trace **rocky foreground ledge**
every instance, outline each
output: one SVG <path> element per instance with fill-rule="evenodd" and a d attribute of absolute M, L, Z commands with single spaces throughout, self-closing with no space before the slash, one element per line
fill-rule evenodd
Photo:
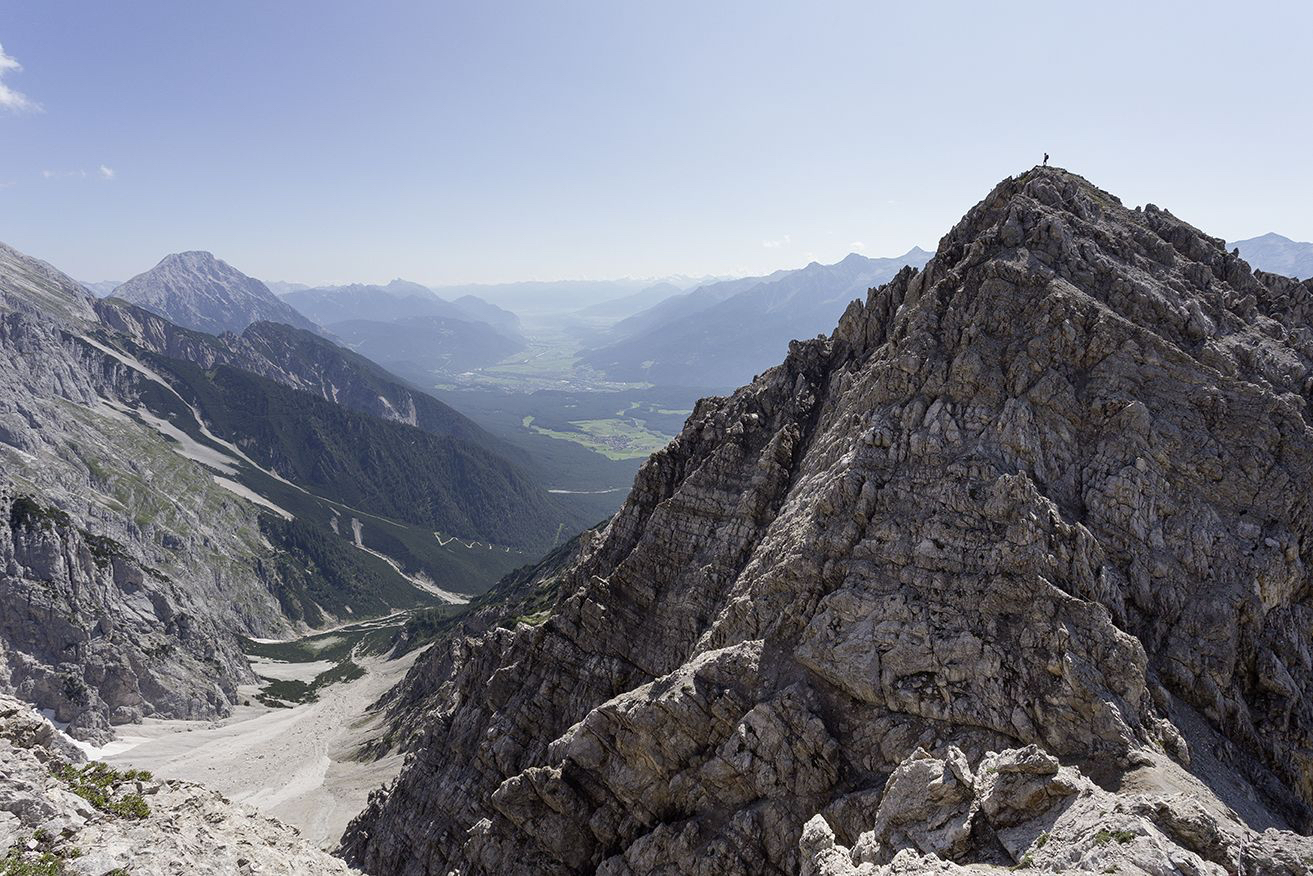
<path fill-rule="evenodd" d="M 973 772 L 963 751 L 951 746 L 942 760 L 919 748 L 892 773 L 870 828 L 849 848 L 843 846 L 822 814 L 805 824 L 801 838 L 802 876 L 910 876 L 990 873 L 1002 869 L 1057 873 L 1149 874 L 1294 876 L 1313 872 L 1313 839 L 1270 827 L 1259 834 L 1204 784 L 1167 757 L 1148 751 L 1136 755 L 1136 766 L 1114 791 L 1100 786 L 1077 767 L 1061 765 L 1059 760 L 1034 745 L 987 755 Z M 996 863 L 955 864 L 953 859 L 993 857 Z"/>
<path fill-rule="evenodd" d="M 115 770 L 103 764 L 85 762 L 85 755 L 29 706 L 12 698 L 0 696 L 0 874 L 31 874 L 35 876 L 154 876 L 158 874 L 344 874 L 356 872 L 339 860 L 309 845 L 293 828 L 196 785 L 175 781 L 157 781 L 149 773 Z"/>

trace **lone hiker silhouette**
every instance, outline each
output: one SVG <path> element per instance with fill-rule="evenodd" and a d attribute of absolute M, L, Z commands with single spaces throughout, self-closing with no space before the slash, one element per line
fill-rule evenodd
<path fill-rule="evenodd" d="M 1046 168 L 1049 159 L 1049 155 L 1046 151 L 1044 154 L 1043 162 L 1043 166 L 1045 166 Z"/>

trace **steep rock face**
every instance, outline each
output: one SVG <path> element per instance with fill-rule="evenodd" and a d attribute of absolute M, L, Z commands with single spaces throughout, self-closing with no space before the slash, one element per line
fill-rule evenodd
<path fill-rule="evenodd" d="M 4 281 L 0 286 L 0 312 L 20 312 L 32 315 L 47 313 L 58 319 L 86 325 L 95 319 L 90 296 L 80 285 L 48 264 L 0 243 L 0 275 Z"/>
<path fill-rule="evenodd" d="M 207 252 L 191 251 L 168 255 L 151 270 L 138 275 L 115 288 L 114 296 L 135 304 L 160 315 L 181 326 L 213 334 L 229 331 L 239 332 L 252 322 L 267 321 L 287 324 L 299 328 L 315 330 L 317 326 L 271 292 L 262 282 L 246 275 Z"/>
<path fill-rule="evenodd" d="M 81 763 L 85 757 L 27 705 L 0 695 L 0 869 L 7 873 L 60 874 L 93 876 L 128 872 L 150 876 L 181 873 L 204 874 L 344 874 L 356 872 L 310 845 L 294 829 L 197 786 L 177 781 L 160 781 L 140 772 L 129 775 Z"/>
<path fill-rule="evenodd" d="M 1153 206 L 1133 211 L 1071 173 L 1039 168 L 1000 185 L 952 230 L 923 272 L 908 269 L 848 308 L 832 338 L 792 344 L 787 360 L 732 396 L 700 402 L 679 438 L 645 464 L 624 507 L 553 581 L 561 596 L 547 622 L 456 638 L 422 657 L 388 706 L 415 755 L 396 785 L 376 798 L 343 838 L 347 857 L 375 873 L 763 873 L 851 863 L 867 872 L 948 872 L 954 865 L 1018 864 L 1027 849 L 1006 832 L 1086 797 L 1094 811 L 1127 803 L 1128 778 L 1155 761 L 1166 775 L 1196 763 L 1196 792 L 1215 813 L 1230 805 L 1256 828 L 1313 827 L 1313 614 L 1309 587 L 1313 287 L 1254 273 L 1216 241 Z M 1163 804 L 1158 858 L 1135 865 L 1251 856 L 1244 872 L 1298 872 L 1301 839 L 1281 832 L 1270 849 L 1241 830 L 1208 846 L 1208 821 L 1164 833 L 1179 806 Z M 1111 790 L 1097 789 L 1078 774 L 1015 799 L 973 778 L 1021 749 L 1092 776 Z M 891 793 L 917 798 L 897 776 L 920 749 L 947 767 L 907 766 L 933 793 L 919 814 L 881 805 Z M 1099 838 L 1075 828 L 1059 836 L 1068 858 L 1031 858 L 1048 870 L 1073 867 Z"/>
<path fill-rule="evenodd" d="M 0 564 L 0 686 L 48 709 L 78 735 L 101 739 L 108 734 L 109 725 L 135 722 L 148 715 L 203 719 L 225 714 L 236 699 L 235 683 L 255 680 L 233 637 L 217 627 L 213 610 L 192 613 L 197 598 L 160 570 L 142 567 L 119 542 L 82 530 L 63 512 L 43 507 L 29 497 L 0 494 Z"/>

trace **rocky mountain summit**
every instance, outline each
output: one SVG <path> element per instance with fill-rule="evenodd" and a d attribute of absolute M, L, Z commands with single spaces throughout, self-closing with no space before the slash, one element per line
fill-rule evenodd
<path fill-rule="evenodd" d="M 304 329 L 316 330 L 317 326 L 271 292 L 262 282 L 246 275 L 208 252 L 191 251 L 168 255 L 153 268 L 128 280 L 114 289 L 113 296 L 137 305 L 166 318 L 179 326 L 217 335 L 226 331 L 239 332 L 252 323 L 262 321 L 281 323 Z"/>
<path fill-rule="evenodd" d="M 0 872 L 11 874 L 98 876 L 129 873 L 150 876 L 181 873 L 298 876 L 302 874 L 347 874 L 355 871 L 304 841 L 294 829 L 194 784 L 155 778 L 140 771 L 121 772 L 99 764 L 87 764 L 81 751 L 69 744 L 51 723 L 11 697 L 0 696 Z"/>
<path fill-rule="evenodd" d="M 848 307 L 832 336 L 792 343 L 787 359 L 729 397 L 702 400 L 677 438 L 644 465 L 623 508 L 570 555 L 515 580 L 515 607 L 491 624 L 486 612 L 425 654 L 383 705 L 411 760 L 395 785 L 377 794 L 343 839 L 346 859 L 375 874 L 984 874 L 1015 866 L 1049 873 L 1307 874 L 1312 867 L 1313 739 L 1313 408 L 1313 284 L 1255 272 L 1216 240 L 1154 206 L 1130 209 L 1075 174 L 1041 167 L 1000 184 L 949 232 L 922 271 L 908 268 Z"/>

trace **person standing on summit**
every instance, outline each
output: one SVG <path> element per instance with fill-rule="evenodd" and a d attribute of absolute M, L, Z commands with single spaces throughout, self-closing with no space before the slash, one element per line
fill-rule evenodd
<path fill-rule="evenodd" d="M 1043 162 L 1043 166 L 1047 166 L 1049 158 L 1049 154 L 1046 152 L 1044 153 Z"/>

